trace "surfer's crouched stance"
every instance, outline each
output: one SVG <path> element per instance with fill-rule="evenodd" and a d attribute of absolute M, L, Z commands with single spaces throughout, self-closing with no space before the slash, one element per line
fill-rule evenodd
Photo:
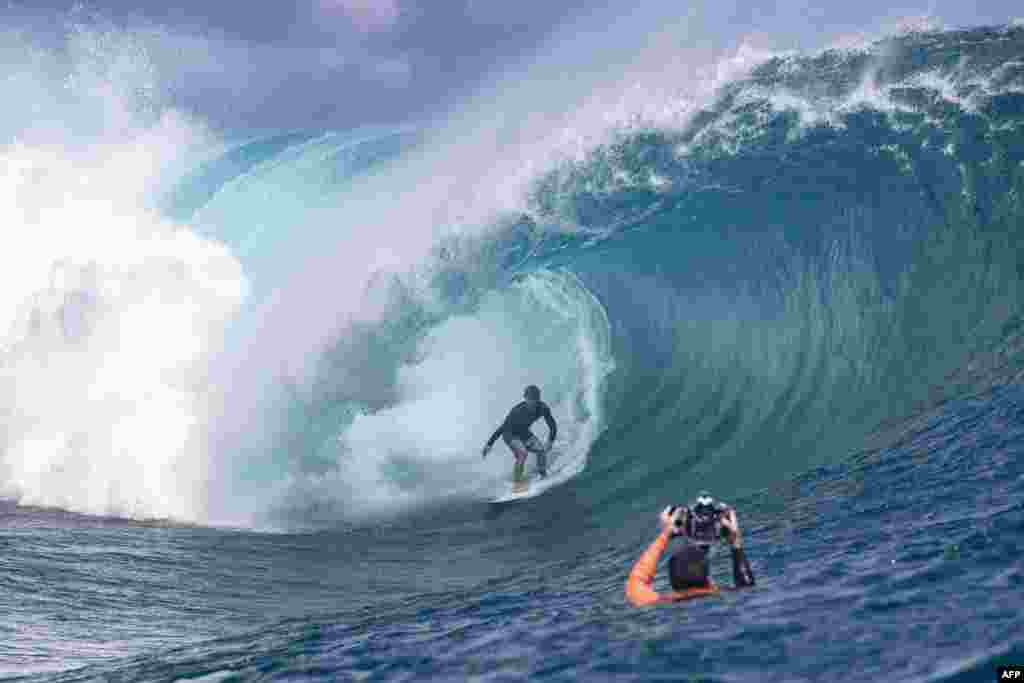
<path fill-rule="evenodd" d="M 659 594 L 652 587 L 658 561 L 673 536 L 687 535 L 687 529 L 692 527 L 686 517 L 692 513 L 685 507 L 668 507 L 661 514 L 662 532 L 640 557 L 631 570 L 626 586 L 626 598 L 633 606 L 643 606 L 680 601 L 719 593 L 724 590 L 736 590 L 755 585 L 753 573 L 743 551 L 742 536 L 734 510 L 730 508 L 721 512 L 720 525 L 731 548 L 734 583 L 734 588 L 717 586 L 709 577 L 708 547 L 689 543 L 671 557 L 669 564 L 671 592 Z"/>
<path fill-rule="evenodd" d="M 540 400 L 540 389 L 532 384 L 524 390 L 524 399 L 511 410 L 505 420 L 492 435 L 483 449 L 482 456 L 486 458 L 495 441 L 501 436 L 515 456 L 514 480 L 519 481 L 523 479 L 528 452 L 536 453 L 538 470 L 542 478 L 547 476 L 547 461 L 546 454 L 556 438 L 557 426 L 548 405 Z M 549 431 L 547 447 L 543 446 L 530 429 L 533 423 L 542 417 L 545 421 Z"/>

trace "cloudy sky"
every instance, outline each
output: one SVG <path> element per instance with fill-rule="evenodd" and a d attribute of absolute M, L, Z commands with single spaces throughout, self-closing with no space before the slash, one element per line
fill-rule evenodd
<path fill-rule="evenodd" d="M 929 16 L 948 26 L 1000 23 L 1024 14 L 1015 0 L 984 0 L 974 3 L 935 0 L 868 0 L 828 3 L 806 0 L 786 0 L 776 3 L 760 0 L 625 0 L 339 0 L 176 0 L 170 3 L 147 0 L 15 0 L 0 10 L 4 28 L 27 29 L 38 41 L 58 43 L 70 24 L 99 22 L 140 40 L 159 74 L 160 86 L 177 105 L 199 111 L 214 124 L 244 128 L 353 125 L 410 121 L 443 109 L 506 66 L 585 32 L 591 36 L 587 47 L 596 55 L 603 49 L 602 31 L 607 31 L 607 43 L 621 43 L 623 32 L 634 32 L 630 39 L 642 45 L 644 32 L 699 7 L 703 13 L 702 37 L 725 47 L 753 36 L 772 49 L 806 47 L 847 34 L 876 32 L 908 18 Z"/>

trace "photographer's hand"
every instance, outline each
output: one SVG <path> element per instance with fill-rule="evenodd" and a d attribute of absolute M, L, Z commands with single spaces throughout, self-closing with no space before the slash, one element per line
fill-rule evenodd
<path fill-rule="evenodd" d="M 732 547 L 738 549 L 742 547 L 742 533 L 737 518 L 735 510 L 730 508 L 721 521 L 722 527 L 728 531 L 729 537 L 729 542 Z"/>
<path fill-rule="evenodd" d="M 668 506 L 662 512 L 659 518 L 662 525 L 662 532 L 668 532 L 670 536 L 682 535 L 685 527 L 686 513 L 686 508 L 683 506 Z M 677 520 L 682 521 L 677 527 Z"/>

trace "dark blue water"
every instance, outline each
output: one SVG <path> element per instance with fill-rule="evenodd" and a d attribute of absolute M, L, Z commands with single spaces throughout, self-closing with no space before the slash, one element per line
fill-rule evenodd
<path fill-rule="evenodd" d="M 366 300 L 383 301 L 384 314 L 342 326 L 304 384 L 275 383 L 261 408 L 274 426 L 232 442 L 207 493 L 241 499 L 271 482 L 287 482 L 262 501 L 253 529 L 97 516 L 5 503 L 0 524 L 0 674 L 22 680 L 739 680 L 989 681 L 999 663 L 1024 664 L 1021 546 L 1024 541 L 1024 362 L 1021 322 L 1024 267 L 1024 29 L 1017 27 L 903 35 L 860 50 L 770 60 L 724 90 L 683 128 L 633 130 L 531 179 L 528 202 L 481 232 L 438 238 L 417 278 L 374 281 Z M 320 204 L 424 144 L 415 134 L 378 132 L 371 135 L 284 135 L 240 146 L 191 172 L 164 203 L 165 211 L 239 251 L 250 273 L 263 273 L 290 244 L 275 232 L 275 208 L 290 216 L 298 185 Z M 630 565 L 656 534 L 657 511 L 708 487 L 738 509 L 758 586 L 752 590 L 661 609 L 633 610 L 622 597 Z M 503 508 L 486 504 L 490 475 L 476 452 L 525 379 L 539 375 L 581 474 L 542 496 Z M 232 215 L 256 203 L 260 230 L 245 231 Z M 717 558 L 716 578 L 731 582 L 726 557 Z M 266 188 L 285 187 L 278 202 Z"/>
<path fill-rule="evenodd" d="M 1024 522 L 1024 391 L 1013 385 L 981 397 L 956 401 L 922 419 L 891 448 L 863 452 L 838 465 L 815 469 L 759 496 L 738 500 L 758 581 L 757 589 L 668 609 L 634 610 L 623 601 L 624 578 L 632 562 L 655 532 L 653 521 L 633 516 L 605 529 L 565 515 L 571 504 L 554 496 L 491 518 L 485 506 L 378 529 L 293 536 L 130 525 L 30 510 L 4 516 L 4 574 L 8 636 L 3 653 L 9 675 L 20 668 L 56 671 L 29 680 L 261 680 L 265 678 L 462 680 L 468 677 L 623 680 L 742 680 L 770 675 L 781 680 L 827 680 L 840 671 L 851 680 L 991 680 L 997 662 L 1018 662 L 1021 655 Z M 727 582 L 729 569 L 722 560 L 715 570 Z M 69 660 L 79 666 L 57 674 Z"/>

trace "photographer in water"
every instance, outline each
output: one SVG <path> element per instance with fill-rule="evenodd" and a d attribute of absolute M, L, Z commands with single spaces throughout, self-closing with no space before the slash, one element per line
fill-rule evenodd
<path fill-rule="evenodd" d="M 718 593 L 729 588 L 721 588 L 711 580 L 709 574 L 709 559 L 711 546 L 718 540 L 728 543 L 731 549 L 735 590 L 751 586 L 755 583 L 752 571 L 743 551 L 742 537 L 735 511 L 731 507 L 715 502 L 709 494 L 701 492 L 692 506 L 669 506 L 661 514 L 662 531 L 636 562 L 631 571 L 626 586 L 626 599 L 635 606 L 642 606 L 679 601 Z M 652 586 L 659 559 L 673 536 L 685 536 L 689 542 L 672 556 L 669 563 L 670 582 L 674 591 L 658 595 Z"/>

